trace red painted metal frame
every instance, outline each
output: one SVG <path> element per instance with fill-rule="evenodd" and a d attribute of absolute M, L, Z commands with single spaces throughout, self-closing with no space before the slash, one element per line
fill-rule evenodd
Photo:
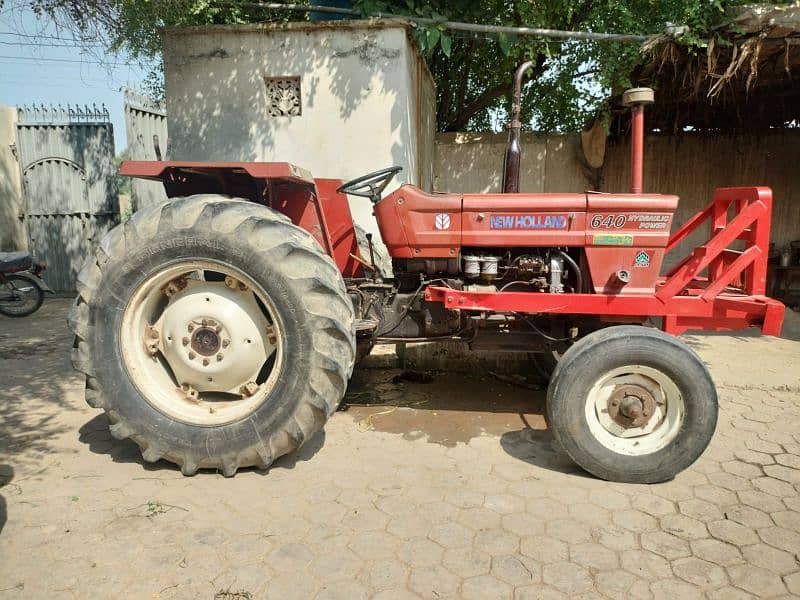
<path fill-rule="evenodd" d="M 335 191 L 343 182 L 337 179 L 315 179 L 305 170 L 289 163 L 255 162 L 146 161 L 126 161 L 121 164 L 120 175 L 162 181 L 168 197 L 208 192 L 212 191 L 245 198 L 257 203 L 266 204 L 289 217 L 294 224 L 308 231 L 334 260 L 344 278 L 364 277 L 363 267 L 351 255 L 360 256 L 347 197 Z"/>
<path fill-rule="evenodd" d="M 643 321 L 650 316 L 663 317 L 662 330 L 677 335 L 689 329 L 732 330 L 756 326 L 766 335 L 779 335 L 784 313 L 784 305 L 764 295 L 765 290 L 772 198 L 771 190 L 765 187 L 717 188 L 712 202 L 671 236 L 667 246 L 667 252 L 675 249 L 679 243 L 705 223 L 709 222 L 710 234 L 707 242 L 696 248 L 664 277 L 660 278 L 655 293 L 646 295 L 606 294 L 557 294 L 526 292 L 472 292 L 432 286 L 425 290 L 426 301 L 441 302 L 448 309 L 473 311 L 595 315 L 603 317 L 636 317 Z M 728 246 L 737 241 L 743 241 L 744 250 L 731 250 Z M 732 207 L 736 215 L 728 221 L 728 213 Z"/>
<path fill-rule="evenodd" d="M 176 170 L 187 172 L 194 170 L 205 172 L 213 170 L 226 171 L 241 170 L 255 179 L 281 179 L 292 180 L 300 183 L 313 185 L 314 181 L 309 172 L 290 163 L 264 162 L 233 162 L 189 161 L 124 161 L 120 166 L 119 175 L 163 181 L 167 176 L 169 171 Z"/>

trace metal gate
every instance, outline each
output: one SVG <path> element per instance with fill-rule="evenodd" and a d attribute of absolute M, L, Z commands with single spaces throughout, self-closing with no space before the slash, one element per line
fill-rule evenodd
<path fill-rule="evenodd" d="M 103 235 L 119 221 L 119 207 L 115 175 L 113 130 L 106 107 L 34 107 L 19 108 L 17 128 L 17 149 L 22 176 L 24 217 L 30 250 L 49 264 L 44 279 L 55 291 L 74 292 L 77 273 Z"/>
<path fill-rule="evenodd" d="M 142 94 L 126 88 L 124 92 L 125 100 L 125 119 L 129 156 L 130 160 L 158 160 L 153 139 L 157 137 L 162 154 L 161 158 L 166 159 L 168 141 L 167 120 L 166 111 L 163 105 Z M 151 206 L 167 198 L 162 183 L 135 178 L 131 182 L 132 207 L 134 211 Z"/>

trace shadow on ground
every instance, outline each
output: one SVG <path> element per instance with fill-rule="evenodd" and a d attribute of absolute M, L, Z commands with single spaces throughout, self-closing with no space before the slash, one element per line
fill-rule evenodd
<path fill-rule="evenodd" d="M 140 465 L 147 471 L 180 471 L 177 466 L 165 460 L 149 463 L 144 460 L 137 444 L 129 439 L 117 440 L 111 435 L 109 428 L 109 422 L 106 415 L 102 413 L 95 416 L 80 427 L 79 432 L 79 442 L 88 445 L 90 451 L 96 454 L 109 456 L 114 463 L 132 463 Z M 300 462 L 309 460 L 323 447 L 326 434 L 322 431 L 313 436 L 298 450 L 275 461 L 269 470 L 278 469 L 292 469 Z M 219 475 L 217 469 L 200 469 L 196 476 L 209 475 Z M 241 468 L 240 473 L 251 471 L 266 475 L 269 471 L 253 468 Z"/>
<path fill-rule="evenodd" d="M 355 372 L 340 410 L 346 411 L 357 423 L 360 431 L 372 430 L 398 434 L 409 440 L 423 439 L 428 442 L 451 447 L 483 435 L 498 436 L 502 447 L 508 454 L 522 461 L 550 470 L 585 475 L 558 447 L 545 422 L 543 413 L 546 399 L 546 385 L 541 381 L 491 373 L 469 374 L 442 372 L 427 372 L 424 377 L 397 370 L 360 369 Z"/>
<path fill-rule="evenodd" d="M 14 477 L 14 470 L 10 465 L 4 464 L 0 464 L 0 491 L 8 492 L 7 491 Z M 3 494 L 0 494 L 0 532 L 1 534 L 8 519 L 7 508 L 7 502 Z"/>

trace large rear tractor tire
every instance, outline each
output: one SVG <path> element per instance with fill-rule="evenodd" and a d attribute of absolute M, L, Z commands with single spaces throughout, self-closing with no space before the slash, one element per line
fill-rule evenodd
<path fill-rule="evenodd" d="M 546 415 L 554 436 L 570 457 L 581 467 L 600 478 L 617 482 L 656 483 L 670 479 L 693 463 L 707 447 L 715 430 L 718 412 L 716 388 L 707 369 L 697 354 L 678 339 L 658 330 L 637 326 L 614 326 L 591 333 L 570 347 L 559 360 L 549 384 Z"/>
<path fill-rule="evenodd" d="M 320 429 L 340 403 L 353 368 L 355 352 L 354 314 L 341 275 L 313 238 L 279 213 L 251 202 L 214 195 L 200 195 L 172 200 L 139 213 L 109 233 L 78 276 L 78 296 L 67 321 L 75 335 L 72 364 L 86 376 L 86 402 L 106 412 L 116 439 L 130 438 L 140 446 L 145 461 L 167 460 L 179 465 L 186 476 L 202 468 L 218 469 L 228 477 L 246 465 L 266 468 L 278 457 L 296 449 Z"/>

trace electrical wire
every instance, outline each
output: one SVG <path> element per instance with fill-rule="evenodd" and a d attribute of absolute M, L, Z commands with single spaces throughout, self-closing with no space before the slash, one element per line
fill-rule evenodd
<path fill-rule="evenodd" d="M 559 338 L 552 337 L 545 333 L 535 325 L 526 317 L 519 313 L 511 312 L 517 317 L 524 321 L 535 331 L 540 335 L 549 341 L 554 342 L 560 342 L 569 341 L 574 339 L 573 337 Z"/>
<path fill-rule="evenodd" d="M 443 284 L 447 287 L 451 287 L 447 282 L 441 279 L 435 279 L 428 282 L 422 282 L 419 287 L 411 298 L 407 303 L 404 309 L 393 326 L 379 334 L 376 334 L 376 337 L 384 336 L 398 328 L 409 311 L 413 303 L 422 291 L 424 289 L 434 283 L 439 282 Z"/>

